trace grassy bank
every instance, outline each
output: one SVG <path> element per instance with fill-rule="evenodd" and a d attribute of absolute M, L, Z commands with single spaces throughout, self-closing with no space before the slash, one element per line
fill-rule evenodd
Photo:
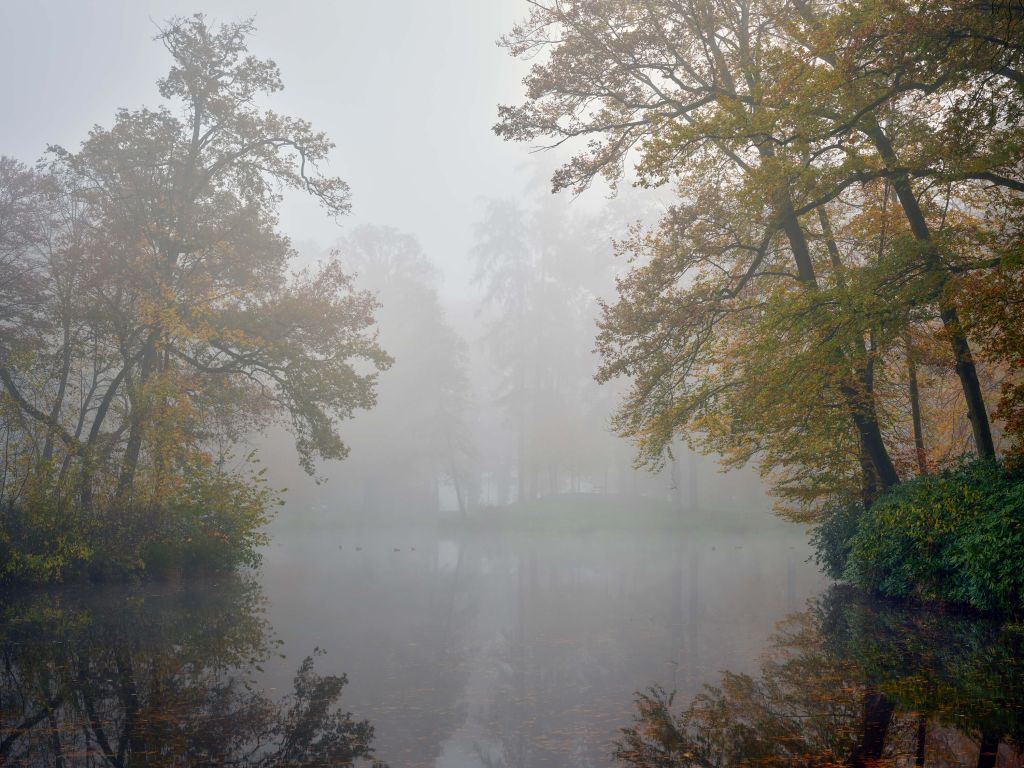
<path fill-rule="evenodd" d="M 700 531 L 733 532 L 767 529 L 792 530 L 794 526 L 772 515 L 767 507 L 759 514 L 750 510 L 712 509 L 679 509 L 667 499 L 629 495 L 572 493 L 548 496 L 528 502 L 483 508 L 464 518 L 452 517 L 443 521 L 441 526 L 447 529 L 559 533 L 581 533 L 595 531 L 640 530 L 688 532 Z"/>

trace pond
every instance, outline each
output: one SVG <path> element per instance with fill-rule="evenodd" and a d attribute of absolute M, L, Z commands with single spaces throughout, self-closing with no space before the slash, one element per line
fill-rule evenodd
<path fill-rule="evenodd" d="M 2 618 L 3 668 L 0 672 L 0 765 L 337 765 L 361 761 L 370 751 L 389 766 L 485 767 L 731 764 L 871 764 L 878 757 L 913 765 L 922 751 L 927 765 L 1019 764 L 1010 744 L 1020 743 L 1022 692 L 1020 627 L 877 604 L 828 585 L 809 561 L 804 533 L 775 526 L 743 534 L 703 530 L 692 532 L 495 533 L 321 526 L 277 533 L 258 572 L 239 578 L 39 591 L 5 598 Z"/>

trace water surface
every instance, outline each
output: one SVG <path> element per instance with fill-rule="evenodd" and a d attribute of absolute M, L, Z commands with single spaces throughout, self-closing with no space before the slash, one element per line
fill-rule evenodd
<path fill-rule="evenodd" d="M 0 681 L 0 764 L 39 765 L 226 765 L 336 764 L 373 754 L 391 766 L 492 767 L 605 766 L 616 754 L 630 765 L 686 765 L 694 749 L 710 751 L 692 764 L 726 758 L 722 764 L 828 763 L 863 764 L 875 755 L 914 765 L 922 744 L 928 765 L 985 764 L 985 744 L 1011 766 L 1021 701 L 1019 627 L 970 617 L 945 616 L 875 603 L 829 586 L 810 562 L 803 531 L 772 526 L 742 535 L 715 530 L 539 534 L 320 526 L 277 534 L 260 570 L 249 577 L 126 586 L 91 586 L 7 596 L 2 617 L 4 666 Z"/>
<path fill-rule="evenodd" d="M 268 615 L 290 656 L 317 644 L 350 673 L 349 701 L 377 726 L 379 755 L 397 766 L 551 766 L 608 764 L 612 741 L 630 718 L 636 688 L 658 681 L 692 694 L 724 668 L 751 670 L 778 621 L 822 588 L 824 582 L 810 563 L 802 531 L 797 530 L 754 535 L 597 532 L 586 534 L 479 534 L 449 537 L 396 531 L 324 532 L 278 541 L 266 555 L 262 579 L 270 605 Z"/>

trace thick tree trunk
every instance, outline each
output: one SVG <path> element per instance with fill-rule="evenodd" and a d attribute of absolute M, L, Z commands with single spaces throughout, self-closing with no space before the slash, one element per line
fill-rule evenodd
<path fill-rule="evenodd" d="M 129 433 L 117 488 L 117 499 L 122 502 L 126 500 L 132 488 L 139 461 L 145 426 L 145 407 L 142 401 L 145 386 L 154 368 L 157 356 L 156 351 L 157 335 L 154 331 L 147 340 L 145 349 L 143 353 L 138 380 L 135 384 L 134 391 L 130 394 L 131 410 Z"/>
<path fill-rule="evenodd" d="M 130 376 L 135 359 L 130 359 L 110 383 L 95 413 L 85 445 L 82 451 L 80 485 L 79 493 L 81 506 L 83 513 L 87 513 L 91 510 L 93 497 L 92 486 L 92 473 L 94 468 L 96 445 L 101 434 L 102 426 L 119 389 L 124 380 Z"/>
<path fill-rule="evenodd" d="M 899 482 L 899 476 L 884 443 L 874 401 L 869 355 L 863 339 L 858 339 L 857 352 L 865 362 L 859 373 L 861 393 L 852 386 L 844 386 L 843 391 L 861 446 L 863 481 L 863 496 L 867 507 L 873 501 L 877 491 L 876 480 L 883 491 Z M 801 281 L 813 287 L 818 285 L 805 234 L 795 215 L 788 193 L 780 203 L 780 215 L 783 228 L 787 235 Z M 833 266 L 837 272 L 837 281 L 843 282 L 840 254 L 832 233 L 826 212 L 819 208 L 818 213 Z M 874 465 L 874 473 L 867 472 L 863 463 L 864 456 Z"/>
<path fill-rule="evenodd" d="M 937 246 L 932 237 L 925 216 L 906 173 L 901 171 L 893 176 L 892 184 L 915 239 L 923 245 L 926 264 L 931 273 L 940 279 L 938 299 L 941 319 L 952 349 L 956 370 L 965 398 L 977 452 L 983 459 L 994 459 L 996 455 L 984 398 L 976 367 L 967 337 L 960 323 L 956 308 L 945 294 L 947 278 L 943 270 Z M 893 170 L 898 169 L 898 162 L 890 140 L 881 127 L 876 124 L 868 128 L 867 132 L 878 150 L 888 169 Z"/>
<path fill-rule="evenodd" d="M 925 766 L 927 734 L 927 720 L 923 715 L 919 717 L 917 733 L 917 742 L 915 760 L 915 766 L 921 767 Z"/>
<path fill-rule="evenodd" d="M 860 441 L 860 448 L 859 459 L 861 467 L 861 499 L 865 509 L 869 509 L 878 497 L 878 479 L 873 460 L 862 438 Z"/>
<path fill-rule="evenodd" d="M 984 459 L 993 460 L 997 457 L 981 386 L 976 367 L 967 338 L 962 329 L 956 309 L 951 306 L 946 306 L 941 309 L 941 317 L 952 347 L 955 361 L 955 368 L 963 389 L 978 455 Z"/>
<path fill-rule="evenodd" d="M 863 711 L 863 724 L 860 742 L 855 748 L 850 759 L 850 764 L 855 768 L 866 768 L 877 763 L 882 756 L 888 731 L 895 707 L 894 703 L 884 695 L 870 688 L 865 695 Z"/>
<path fill-rule="evenodd" d="M 66 319 L 63 325 L 63 346 L 58 388 L 50 414 L 51 420 L 55 422 L 59 420 L 66 392 L 71 367 L 72 349 L 70 323 Z M 53 434 L 48 432 L 45 441 L 42 457 L 43 461 L 47 462 L 52 458 L 54 445 Z"/>
<path fill-rule="evenodd" d="M 781 194 L 776 203 L 776 208 L 782 228 L 788 239 L 800 282 L 812 287 L 816 288 L 818 284 L 806 236 L 795 213 L 789 192 Z"/>
<path fill-rule="evenodd" d="M 999 746 L 1001 738 L 998 734 L 990 732 L 983 732 L 979 752 L 979 756 L 977 764 L 977 768 L 994 768 L 997 759 Z"/>
<path fill-rule="evenodd" d="M 883 492 L 898 483 L 900 479 L 886 448 L 873 406 L 873 402 L 868 403 L 853 390 L 847 389 L 845 393 L 851 412 L 851 417 L 858 434 L 862 450 L 870 459 L 874 467 L 879 489 Z"/>
<path fill-rule="evenodd" d="M 855 351 L 862 364 L 858 366 L 858 376 L 863 394 L 858 396 L 857 390 L 851 387 L 845 394 L 850 404 L 852 418 L 859 437 L 862 475 L 862 500 L 866 509 L 871 506 L 879 493 L 899 482 L 898 474 L 885 446 L 878 420 L 873 391 L 873 372 L 872 353 L 859 333 L 855 342 Z M 840 252 L 833 233 L 828 215 L 824 208 L 818 207 L 817 213 L 835 276 L 836 284 L 840 289 L 845 289 L 846 283 Z"/>
<path fill-rule="evenodd" d="M 144 430 L 142 419 L 133 416 L 119 478 L 117 492 L 117 499 L 122 500 L 127 499 L 133 484 L 141 452 L 142 438 Z M 133 411 L 137 409 L 133 406 Z"/>

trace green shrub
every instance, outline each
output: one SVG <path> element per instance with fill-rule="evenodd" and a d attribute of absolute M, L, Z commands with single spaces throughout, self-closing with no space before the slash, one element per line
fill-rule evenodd
<path fill-rule="evenodd" d="M 261 473 L 238 476 L 221 472 L 214 467 L 197 463 L 186 475 L 188 479 L 183 488 L 161 512 L 142 549 L 142 559 L 148 572 L 160 572 L 169 568 L 180 568 L 188 570 L 233 570 L 241 566 L 256 566 L 259 561 L 258 548 L 267 541 L 262 529 L 268 519 L 268 511 L 275 499 L 272 493 L 261 480 Z"/>
<path fill-rule="evenodd" d="M 53 480 L 52 466 L 42 464 L 25 482 L 16 502 L 6 500 L 0 507 L 0 584 L 17 582 L 42 584 L 77 580 L 88 576 L 91 565 L 97 555 L 97 541 L 103 547 L 105 542 L 119 540 L 111 523 L 100 525 L 100 519 L 95 510 L 89 515 L 84 514 L 78 504 L 71 501 L 65 489 L 58 489 Z"/>
<path fill-rule="evenodd" d="M 916 478 L 897 485 L 862 515 L 850 540 L 849 555 L 842 576 L 862 588 L 897 597 L 911 596 L 966 605 L 977 609 L 1018 612 L 1024 609 L 1024 471 L 1008 469 L 996 462 L 964 463 L 940 474 Z"/>
<path fill-rule="evenodd" d="M 810 542 L 814 550 L 814 560 L 823 571 L 832 578 L 838 579 L 842 578 L 848 559 L 854 535 L 861 517 L 864 513 L 864 507 L 859 501 L 847 504 L 836 504 L 825 509 L 811 533 Z"/>
<path fill-rule="evenodd" d="M 0 507 L 0 582 L 52 583 L 82 579 L 101 580 L 130 578 L 146 574 L 157 575 L 175 569 L 183 572 L 232 570 L 259 563 L 259 547 L 266 542 L 264 526 L 277 499 L 258 472 L 249 465 L 241 472 L 228 472 L 197 454 L 182 474 L 183 481 L 161 503 L 119 508 L 108 502 L 84 516 L 78 504 L 59 503 L 45 493 L 28 495 L 22 503 Z"/>
<path fill-rule="evenodd" d="M 5 505 L 0 511 L 0 583 L 7 581 L 19 581 L 37 583 L 57 582 L 76 577 L 84 573 L 93 551 L 89 544 L 90 536 L 85 522 L 45 496 L 32 494 L 27 504 Z"/>

